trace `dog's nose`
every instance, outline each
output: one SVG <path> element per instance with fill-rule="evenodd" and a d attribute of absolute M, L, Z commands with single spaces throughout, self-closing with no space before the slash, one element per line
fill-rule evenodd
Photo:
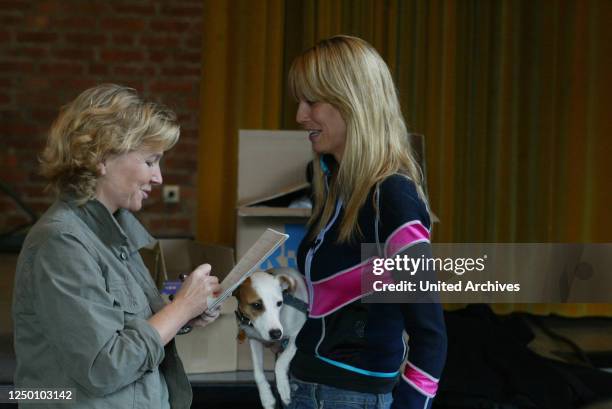
<path fill-rule="evenodd" d="M 282 331 L 279 329 L 273 329 L 269 331 L 269 335 L 272 340 L 276 340 L 280 339 L 282 335 Z"/>

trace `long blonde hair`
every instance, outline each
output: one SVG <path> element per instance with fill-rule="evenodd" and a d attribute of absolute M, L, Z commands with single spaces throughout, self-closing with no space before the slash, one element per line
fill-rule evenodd
<path fill-rule="evenodd" d="M 345 149 L 340 163 L 335 166 L 329 189 L 325 187 L 324 173 L 321 168 L 319 154 L 314 153 L 314 175 L 313 180 L 314 206 L 309 225 L 315 225 L 312 235 L 316 235 L 329 221 L 334 211 L 336 199 L 341 198 L 344 204 L 344 215 L 340 225 L 339 242 L 351 241 L 361 234 L 357 221 L 359 212 L 373 187 L 387 177 L 396 173 L 403 174 L 415 183 L 420 198 L 427 204 L 422 185 L 422 174 L 409 143 L 408 134 L 393 81 L 387 65 L 373 47 L 362 39 L 344 35 L 340 35 L 323 40 L 296 58 L 293 62 L 289 72 L 289 86 L 294 98 L 315 102 L 319 101 L 326 102 L 338 109 L 347 126 Z"/>
<path fill-rule="evenodd" d="M 175 113 L 167 108 L 141 99 L 134 89 L 114 84 L 102 84 L 83 91 L 78 97 L 63 108 L 50 130 L 45 148 L 40 157 L 40 172 L 49 182 L 49 186 L 57 193 L 69 192 L 75 195 L 79 202 L 83 203 L 95 197 L 95 190 L 98 177 L 98 165 L 110 155 L 126 153 L 141 148 L 168 150 L 178 141 L 180 131 Z"/>

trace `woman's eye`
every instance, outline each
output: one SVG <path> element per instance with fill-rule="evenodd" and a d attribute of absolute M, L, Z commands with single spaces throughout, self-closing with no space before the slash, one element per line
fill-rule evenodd
<path fill-rule="evenodd" d="M 151 167 L 153 166 L 153 162 L 147 161 L 145 162 L 147 166 Z"/>

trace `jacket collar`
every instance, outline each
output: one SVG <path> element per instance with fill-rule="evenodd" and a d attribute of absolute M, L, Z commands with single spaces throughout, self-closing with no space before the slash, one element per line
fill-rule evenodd
<path fill-rule="evenodd" d="M 89 200 L 84 205 L 79 205 L 75 196 L 69 194 L 65 194 L 60 198 L 67 203 L 77 215 L 89 228 L 98 237 L 106 244 L 110 246 L 126 246 L 133 252 L 154 242 L 154 239 L 130 211 L 124 209 L 120 209 L 113 214 L 100 202 L 96 199 Z"/>

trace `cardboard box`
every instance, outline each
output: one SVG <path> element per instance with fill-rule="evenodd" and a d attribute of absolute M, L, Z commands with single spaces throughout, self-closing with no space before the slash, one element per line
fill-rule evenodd
<path fill-rule="evenodd" d="M 237 304 L 235 298 L 231 297 L 223 305 L 219 318 L 213 323 L 204 328 L 195 328 L 188 334 L 175 337 L 178 353 L 182 360 L 187 374 L 232 371 L 237 370 L 237 326 L 234 315 Z M 218 277 L 220 281 L 227 275 L 234 265 L 234 250 L 228 247 L 204 244 L 188 239 L 160 239 L 152 247 L 141 250 L 141 254 L 154 279 L 160 288 L 166 280 L 177 280 L 180 274 L 188 274 L 201 264 L 208 263 L 212 265 L 212 274 Z"/>
<path fill-rule="evenodd" d="M 297 268 L 297 248 L 305 233 L 305 225 L 311 213 L 310 208 L 289 208 L 289 203 L 295 199 L 308 195 L 309 185 L 306 180 L 306 166 L 312 159 L 312 150 L 305 131 L 265 131 L 241 130 L 239 134 L 239 151 L 238 172 L 236 252 L 238 260 L 268 227 L 290 235 L 289 239 L 266 260 L 259 268 L 263 270 L 281 266 Z M 252 365 L 249 342 L 238 343 L 238 370 L 252 370 Z M 264 368 L 270 370 L 274 368 L 275 357 L 270 350 L 264 349 Z"/>
<path fill-rule="evenodd" d="M 297 248 L 305 233 L 305 224 L 311 213 L 310 208 L 288 208 L 289 204 L 295 199 L 308 197 L 309 185 L 306 180 L 306 167 L 312 159 L 312 150 L 305 131 L 267 131 L 241 130 L 239 134 L 239 150 L 238 173 L 236 254 L 239 259 L 268 227 L 290 235 L 290 238 L 259 268 L 264 269 L 283 266 L 296 268 L 296 258 Z"/>

